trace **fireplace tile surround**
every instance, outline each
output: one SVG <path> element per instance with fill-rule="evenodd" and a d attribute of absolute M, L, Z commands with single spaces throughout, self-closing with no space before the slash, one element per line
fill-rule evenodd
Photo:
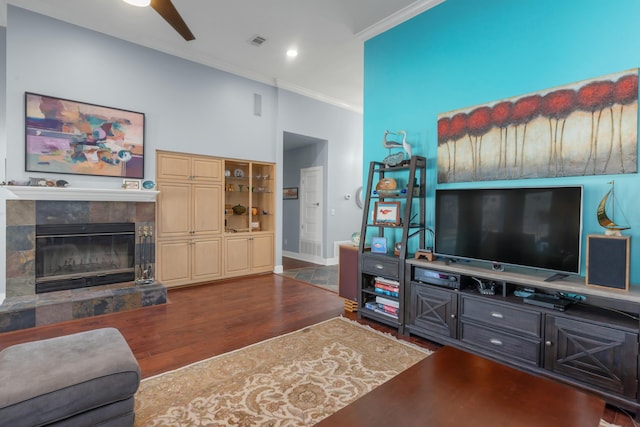
<path fill-rule="evenodd" d="M 155 228 L 155 202 L 96 200 L 6 200 L 6 299 L 0 306 L 0 332 L 26 328 L 75 319 L 167 303 L 166 287 L 157 282 L 141 285 L 132 282 L 36 294 L 35 289 L 35 225 L 125 222 L 135 223 L 136 229 L 140 226 L 149 226 Z"/>

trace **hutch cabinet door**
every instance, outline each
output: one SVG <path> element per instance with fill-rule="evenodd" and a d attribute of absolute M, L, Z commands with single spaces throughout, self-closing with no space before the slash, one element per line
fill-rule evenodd
<path fill-rule="evenodd" d="M 174 241 L 160 241 L 157 243 L 158 251 L 156 265 L 159 275 L 162 279 L 163 284 L 168 286 L 188 283 L 191 279 L 190 264 L 191 253 L 190 248 L 191 245 L 190 240 L 178 240 Z"/>
<path fill-rule="evenodd" d="M 222 245 L 220 237 L 202 240 L 194 240 L 192 243 L 192 258 L 193 262 L 192 269 L 192 275 L 193 279 L 198 281 L 216 279 L 222 275 L 221 261 Z"/>
<path fill-rule="evenodd" d="M 202 180 L 211 181 L 221 181 L 222 177 L 222 162 L 218 159 L 202 158 L 194 157 L 192 165 L 192 173 L 193 179 L 198 181 Z"/>
<path fill-rule="evenodd" d="M 177 154 L 178 153 L 158 153 L 156 161 L 157 179 L 160 180 L 189 180 L 191 173 L 191 160 L 189 156 Z"/>
<path fill-rule="evenodd" d="M 225 237 L 225 275 L 228 276 L 250 273 L 251 250 L 251 244 L 248 236 L 242 236 L 238 237 Z"/>
<path fill-rule="evenodd" d="M 265 271 L 269 271 L 273 268 L 274 260 L 274 240 L 272 234 L 267 234 L 263 235 L 256 235 L 251 239 L 252 253 L 252 272 Z"/>
<path fill-rule="evenodd" d="M 222 195 L 221 187 L 218 185 L 212 185 L 194 184 L 192 189 L 193 203 L 193 231 L 195 236 L 199 236 L 205 234 L 218 234 L 222 233 L 223 211 L 221 207 Z"/>
<path fill-rule="evenodd" d="M 191 221 L 191 184 L 185 183 L 167 182 L 158 184 L 157 188 L 159 192 L 157 205 L 158 209 L 157 217 L 158 231 L 161 237 L 187 237 L 192 230 Z"/>

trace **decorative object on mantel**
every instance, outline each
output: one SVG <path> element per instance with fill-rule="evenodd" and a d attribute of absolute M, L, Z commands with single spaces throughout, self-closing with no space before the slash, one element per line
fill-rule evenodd
<path fill-rule="evenodd" d="M 638 117 L 638 68 L 628 70 L 541 91 L 439 114 L 437 118 L 438 148 L 437 163 L 438 183 L 495 180 L 637 173 Z"/>
<path fill-rule="evenodd" d="M 31 185 L 31 181 L 29 180 L 25 181 L 11 180 L 5 183 L 4 180 L 0 185 L 17 186 L 27 186 Z"/>
<path fill-rule="evenodd" d="M 141 113 L 26 92 L 25 97 L 26 112 L 25 147 L 25 163 L 27 171 L 105 176 L 142 179 L 144 175 L 144 133 L 145 115 Z"/>
<path fill-rule="evenodd" d="M 406 131 L 401 130 L 394 133 L 386 130 L 383 137 L 383 147 L 390 149 L 389 150 L 389 155 L 382 161 L 388 166 L 395 166 L 401 164 L 405 159 L 405 151 L 407 155 L 406 159 L 410 159 L 412 155 L 411 145 L 406 140 Z M 393 154 L 391 154 L 391 148 L 403 148 L 403 151 Z M 402 137 L 401 141 L 392 140 L 394 138 L 398 138 Z"/>
<path fill-rule="evenodd" d="M 122 187 L 126 190 L 139 190 L 141 189 L 141 185 L 140 180 L 136 180 L 126 179 L 123 182 Z"/>
<path fill-rule="evenodd" d="M 599 225 L 605 228 L 605 235 L 621 236 L 621 231 L 630 229 L 630 226 L 617 224 L 614 220 L 615 207 L 614 181 L 610 181 L 611 188 L 605 195 L 599 204 L 597 210 L 597 217 Z M 607 202 L 609 201 L 610 210 L 612 217 L 610 218 L 607 213 Z M 627 221 L 624 212 L 620 211 L 625 221 Z"/>

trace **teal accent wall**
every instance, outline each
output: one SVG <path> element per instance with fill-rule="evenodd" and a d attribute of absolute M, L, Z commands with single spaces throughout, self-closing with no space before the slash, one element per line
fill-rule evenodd
<path fill-rule="evenodd" d="M 636 43 L 640 38 L 640 3 L 636 0 L 617 0 L 606 2 L 599 0 L 496 0 L 481 2 L 474 0 L 447 0 L 441 4 L 365 43 L 364 126 L 364 171 L 371 160 L 382 160 L 389 152 L 381 146 L 384 131 L 406 130 L 414 153 L 429 158 L 427 211 L 428 225 L 433 225 L 433 194 L 436 187 L 437 114 L 559 86 L 639 67 L 640 53 Z M 583 235 L 604 233 L 596 219 L 596 205 L 611 186 L 607 183 L 614 179 L 619 211 L 623 212 L 631 229 L 623 234 L 631 235 L 631 282 L 640 287 L 640 175 L 630 174 L 443 184 L 439 187 L 475 187 L 565 185 L 584 185 Z M 582 276 L 585 272 L 586 237 L 583 241 Z"/>

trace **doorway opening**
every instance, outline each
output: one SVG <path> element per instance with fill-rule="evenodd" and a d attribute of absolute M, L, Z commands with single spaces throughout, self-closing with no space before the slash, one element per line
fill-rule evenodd
<path fill-rule="evenodd" d="M 294 187 L 299 189 L 297 199 L 289 199 L 283 200 L 283 242 L 282 252 L 285 257 L 321 264 L 325 264 L 325 257 L 326 245 L 324 241 L 325 237 L 326 221 L 325 209 L 326 203 L 326 174 L 328 158 L 328 141 L 317 138 L 296 134 L 289 132 L 283 132 L 283 188 Z"/>

